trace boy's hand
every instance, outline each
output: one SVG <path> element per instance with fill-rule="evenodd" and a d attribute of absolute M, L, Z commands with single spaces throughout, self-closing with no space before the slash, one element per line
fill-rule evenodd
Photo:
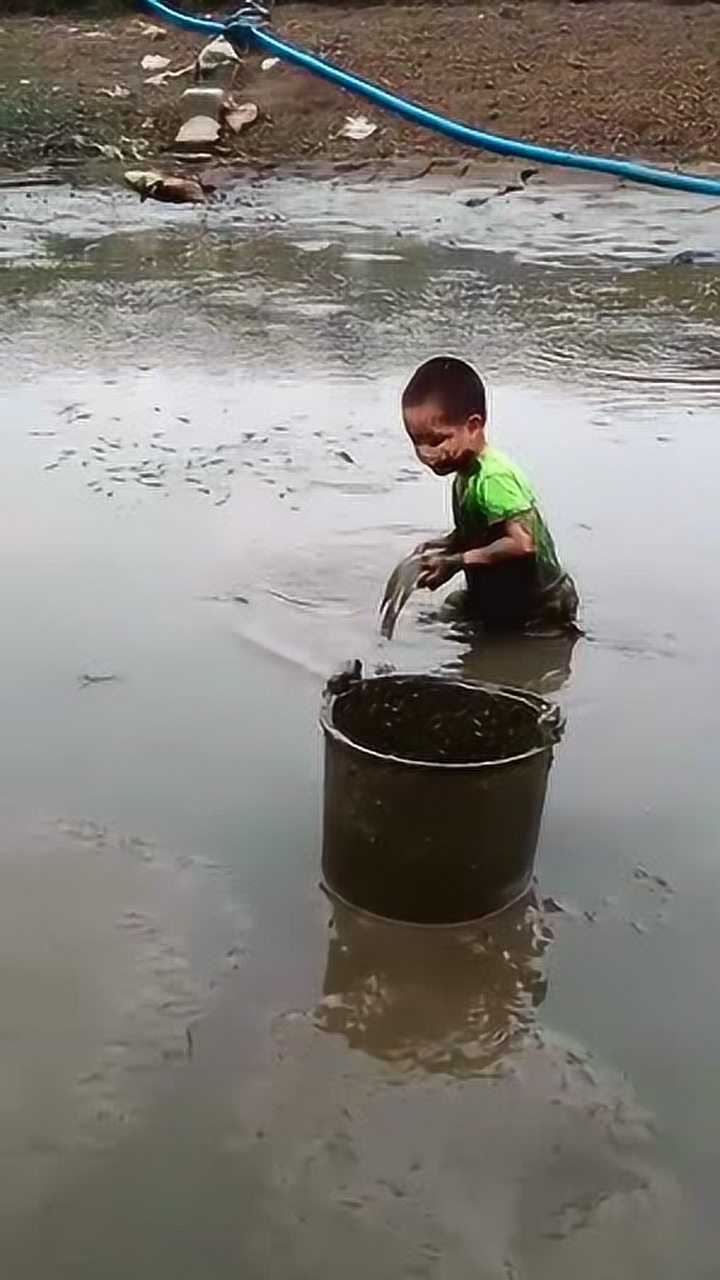
<path fill-rule="evenodd" d="M 461 554 L 440 554 L 431 551 L 423 555 L 422 568 L 418 581 L 418 586 L 434 591 L 450 580 L 463 566 L 463 558 Z"/>
<path fill-rule="evenodd" d="M 450 541 L 451 535 L 438 536 L 438 537 L 421 542 L 415 548 L 413 554 L 424 556 L 430 553 L 441 554 L 450 552 Z"/>

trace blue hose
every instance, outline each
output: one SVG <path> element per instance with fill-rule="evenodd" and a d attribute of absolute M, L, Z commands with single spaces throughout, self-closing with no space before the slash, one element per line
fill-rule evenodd
<path fill-rule="evenodd" d="M 189 30 L 226 38 L 229 42 L 245 47 L 249 45 L 309 71 L 357 95 L 418 125 L 434 130 L 464 145 L 476 147 L 500 155 L 587 171 L 604 173 L 629 181 L 708 196 L 720 196 L 720 181 L 700 175 L 675 172 L 612 157 L 578 154 L 489 133 L 443 116 L 409 101 L 273 35 L 261 24 L 243 16 L 222 21 L 198 18 L 171 8 L 160 0 L 140 0 L 157 15 Z"/>
<path fill-rule="evenodd" d="M 149 9 L 158 16 L 164 18 L 170 22 L 191 31 L 218 36 L 226 35 L 226 24 L 218 20 L 203 19 L 171 8 L 158 0 L 140 0 L 142 6 Z"/>

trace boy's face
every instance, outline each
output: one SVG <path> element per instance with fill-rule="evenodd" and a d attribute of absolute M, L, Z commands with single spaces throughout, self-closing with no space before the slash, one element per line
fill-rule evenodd
<path fill-rule="evenodd" d="M 439 404 L 431 399 L 420 404 L 404 408 L 403 417 L 405 428 L 413 444 L 418 459 L 436 474 L 443 476 L 465 469 L 482 450 L 485 445 L 485 423 L 481 415 L 472 415 L 463 421 L 456 423 L 448 422 Z"/>

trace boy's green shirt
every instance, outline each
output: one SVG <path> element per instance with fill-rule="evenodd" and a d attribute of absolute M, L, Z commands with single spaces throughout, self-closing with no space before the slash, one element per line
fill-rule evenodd
<path fill-rule="evenodd" d="M 461 541 L 474 546 L 488 545 L 502 535 L 501 524 L 519 518 L 527 521 L 534 540 L 535 555 L 518 560 L 467 571 L 469 588 L 481 591 L 490 615 L 494 610 L 493 596 L 499 613 L 531 614 L 535 605 L 562 580 L 563 574 L 552 537 L 539 510 L 535 494 L 529 482 L 520 469 L 500 451 L 488 447 L 474 461 L 469 469 L 455 476 L 452 495 L 455 527 Z"/>

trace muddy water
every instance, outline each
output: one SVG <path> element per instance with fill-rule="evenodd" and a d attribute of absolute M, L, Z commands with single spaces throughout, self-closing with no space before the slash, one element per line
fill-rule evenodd
<path fill-rule="evenodd" d="M 4 538 L 0 769 L 0 1153 L 3 1181 L 0 1229 L 5 1273 L 15 1277 L 286 1277 L 598 1278 L 717 1275 L 716 1179 L 720 1149 L 716 696 L 717 591 L 718 216 L 691 199 L 549 186 L 470 210 L 459 193 L 283 184 L 229 196 L 215 213 L 158 209 L 108 191 L 3 193 L 0 214 Z M 322 677 L 340 661 L 353 657 L 492 677 L 556 692 L 569 712 L 541 838 L 538 902 L 483 929 L 409 934 L 334 913 L 318 888 L 320 755 L 315 723 Z M 397 426 L 397 389 L 414 361 L 445 347 L 474 356 L 492 377 L 494 437 L 531 469 L 565 558 L 583 587 L 587 636 L 572 647 L 553 640 L 479 646 L 421 597 L 406 608 L 391 647 L 377 641 L 374 608 L 388 570 L 413 543 L 448 520 L 444 485 L 418 472 Z"/>

